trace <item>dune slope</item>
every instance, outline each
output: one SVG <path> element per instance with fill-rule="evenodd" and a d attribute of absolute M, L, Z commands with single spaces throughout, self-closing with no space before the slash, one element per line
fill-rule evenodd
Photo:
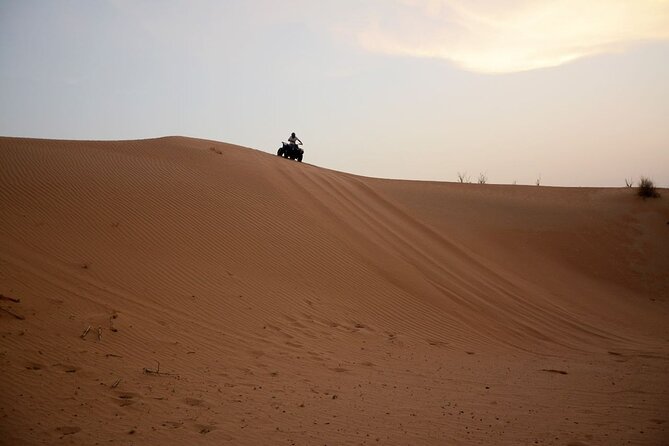
<path fill-rule="evenodd" d="M 642 201 L 628 189 L 580 189 L 398 181 L 364 178 L 293 162 L 258 151 L 212 141 L 171 137 L 139 141 L 101 142 L 0 138 L 0 333 L 0 437 L 5 444 L 419 444 L 666 444 L 669 440 L 669 278 L 669 205 L 666 199 Z"/>

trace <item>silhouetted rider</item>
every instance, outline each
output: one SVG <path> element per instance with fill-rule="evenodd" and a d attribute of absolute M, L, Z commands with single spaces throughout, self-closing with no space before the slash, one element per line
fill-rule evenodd
<path fill-rule="evenodd" d="M 298 138 L 297 137 L 294 131 L 288 139 L 288 141 L 292 146 L 297 147 L 297 143 L 298 141 L 301 146 L 303 144 L 301 140 Z"/>

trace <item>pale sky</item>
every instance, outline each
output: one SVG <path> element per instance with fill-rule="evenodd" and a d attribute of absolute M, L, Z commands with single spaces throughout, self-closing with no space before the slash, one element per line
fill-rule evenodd
<path fill-rule="evenodd" d="M 474 180 L 483 172 L 491 183 L 543 184 L 561 186 L 624 186 L 625 180 L 648 176 L 659 186 L 669 187 L 669 0 L 494 0 L 193 0 L 189 1 L 93 0 L 0 0 L 0 135 L 66 139 L 132 139 L 177 135 L 225 141 L 273 153 L 293 130 L 305 144 L 305 162 L 332 169 L 374 177 L 447 181 L 457 181 L 457 172 L 465 172 Z"/>

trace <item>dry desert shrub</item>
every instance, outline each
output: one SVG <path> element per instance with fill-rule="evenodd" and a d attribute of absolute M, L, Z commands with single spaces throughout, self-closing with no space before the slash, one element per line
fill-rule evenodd
<path fill-rule="evenodd" d="M 457 174 L 459 183 L 470 183 L 470 179 L 469 174 L 468 176 L 466 172 L 463 173 L 459 172 Z"/>
<path fill-rule="evenodd" d="M 645 199 L 646 198 L 657 198 L 661 195 L 657 191 L 651 179 L 645 177 L 641 177 L 637 191 L 638 195 Z"/>

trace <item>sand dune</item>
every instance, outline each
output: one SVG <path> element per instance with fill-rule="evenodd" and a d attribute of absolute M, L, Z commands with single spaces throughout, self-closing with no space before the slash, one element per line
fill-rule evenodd
<path fill-rule="evenodd" d="M 100 142 L 0 138 L 0 393 L 0 440 L 4 444 L 331 444 L 661 445 L 669 441 L 669 190 L 662 199 L 642 201 L 631 190 L 458 184 L 363 178 L 286 160 L 258 151 L 207 140 L 172 137 L 138 141 Z"/>

